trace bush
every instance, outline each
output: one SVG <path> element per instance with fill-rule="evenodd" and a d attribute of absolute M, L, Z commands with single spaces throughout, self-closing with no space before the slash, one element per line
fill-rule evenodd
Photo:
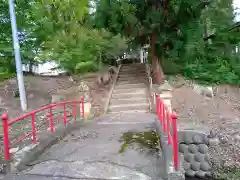
<path fill-rule="evenodd" d="M 5 80 L 16 76 L 16 74 L 15 73 L 1 72 L 0 73 L 0 82 L 4 81 Z"/>
<path fill-rule="evenodd" d="M 91 61 L 87 61 L 89 62 L 81 62 L 76 65 L 76 69 L 78 73 L 81 73 L 94 72 L 98 70 L 98 67 L 95 62 Z"/>
<path fill-rule="evenodd" d="M 183 75 L 188 78 L 193 79 L 205 84 L 230 84 L 239 85 L 240 83 L 240 79 L 239 72 L 231 67 L 235 65 L 230 64 L 230 61 L 222 58 L 214 58 L 210 64 L 209 61 L 203 61 L 199 64 L 189 64 L 184 68 Z"/>
<path fill-rule="evenodd" d="M 187 61 L 175 60 L 176 61 L 169 59 L 165 60 L 162 64 L 164 72 L 168 75 L 176 74 L 180 74 L 189 79 L 192 79 L 196 81 L 201 84 L 225 84 L 240 85 L 240 68 L 239 61 L 233 58 L 216 57 L 212 58 L 211 58 L 207 56 L 200 58 L 202 59 L 191 57 L 196 60 Z"/>
<path fill-rule="evenodd" d="M 127 47 L 127 43 L 125 39 L 118 35 L 115 36 L 105 30 L 90 29 L 80 26 L 76 26 L 76 32 L 75 34 L 63 32 L 59 32 L 50 40 L 44 45 L 46 50 L 42 54 L 42 59 L 55 59 L 59 61 L 60 67 L 72 73 L 80 73 L 97 71 L 100 68 L 102 63 L 107 62 L 106 59 L 110 59 L 115 58 L 115 59 L 124 52 Z"/>

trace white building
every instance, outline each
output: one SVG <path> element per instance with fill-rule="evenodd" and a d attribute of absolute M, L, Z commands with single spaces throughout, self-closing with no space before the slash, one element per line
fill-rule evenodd
<path fill-rule="evenodd" d="M 42 64 L 34 65 L 32 68 L 33 73 L 45 76 L 59 76 L 57 75 L 67 72 L 59 68 L 59 65 L 54 61 L 49 61 L 51 62 L 47 62 Z M 22 66 L 23 71 L 29 72 L 29 64 L 25 65 L 24 63 Z"/>

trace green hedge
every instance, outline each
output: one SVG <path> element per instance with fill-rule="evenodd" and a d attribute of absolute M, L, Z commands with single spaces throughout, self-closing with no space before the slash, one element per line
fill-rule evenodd
<path fill-rule="evenodd" d="M 1 72 L 0 73 L 0 82 L 5 80 L 16 76 L 16 74 L 15 73 Z"/>

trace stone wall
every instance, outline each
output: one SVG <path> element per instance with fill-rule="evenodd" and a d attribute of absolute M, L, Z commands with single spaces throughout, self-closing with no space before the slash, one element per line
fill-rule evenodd
<path fill-rule="evenodd" d="M 202 133 L 195 131 L 179 131 L 179 151 L 183 157 L 183 167 L 186 175 L 192 177 L 196 176 L 202 178 L 207 177 L 211 177 L 211 168 L 209 151 L 209 147 L 213 142 L 214 141 L 205 134 L 206 133 Z"/>

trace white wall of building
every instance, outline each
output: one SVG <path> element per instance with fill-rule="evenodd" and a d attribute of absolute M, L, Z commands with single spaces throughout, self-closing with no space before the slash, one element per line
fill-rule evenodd
<path fill-rule="evenodd" d="M 38 74 L 45 75 L 50 76 L 48 75 L 56 76 L 60 74 L 61 73 L 66 72 L 62 70 L 58 68 L 57 69 L 58 65 L 55 61 L 49 61 L 51 62 L 42 63 L 44 64 L 39 64 L 35 66 L 35 65 L 32 67 L 33 73 Z M 22 67 L 23 71 L 27 71 L 28 73 L 29 69 L 29 65 L 27 64 L 28 65 L 23 64 Z"/>

